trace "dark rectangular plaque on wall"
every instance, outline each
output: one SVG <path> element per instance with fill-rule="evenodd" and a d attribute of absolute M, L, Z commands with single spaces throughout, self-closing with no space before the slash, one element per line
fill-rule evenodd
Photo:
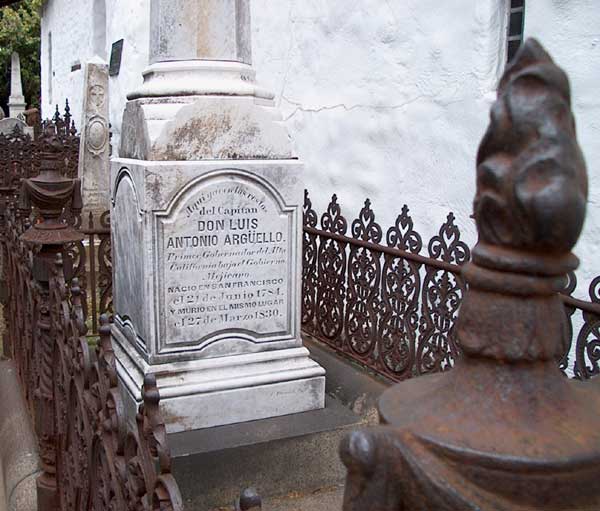
<path fill-rule="evenodd" d="M 118 75 L 120 70 L 121 64 L 123 45 L 123 39 L 113 42 L 112 47 L 110 60 L 109 71 L 109 75 L 114 76 Z"/>

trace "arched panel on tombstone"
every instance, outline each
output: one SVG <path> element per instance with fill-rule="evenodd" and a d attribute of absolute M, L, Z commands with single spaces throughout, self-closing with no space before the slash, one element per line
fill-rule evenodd
<path fill-rule="evenodd" d="M 220 169 L 191 181 L 174 197 L 166 211 L 155 214 L 158 291 L 167 313 L 158 318 L 160 326 L 160 353 L 195 350 L 210 357 L 258 351 L 256 345 L 296 338 L 297 328 L 295 310 L 297 288 L 289 277 L 296 271 L 295 259 L 297 208 L 286 203 L 279 193 L 265 180 L 249 171 L 240 169 Z"/>

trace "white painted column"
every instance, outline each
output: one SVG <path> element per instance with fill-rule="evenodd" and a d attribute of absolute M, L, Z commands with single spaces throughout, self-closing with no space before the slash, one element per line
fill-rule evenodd
<path fill-rule="evenodd" d="M 240 62 L 251 65 L 250 15 L 249 0 L 151 0 L 151 24 L 150 63 L 200 59 Z"/>

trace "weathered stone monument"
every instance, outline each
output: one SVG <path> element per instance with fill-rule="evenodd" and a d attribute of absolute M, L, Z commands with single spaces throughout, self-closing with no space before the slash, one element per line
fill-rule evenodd
<path fill-rule="evenodd" d="M 11 92 L 8 103 L 9 109 L 9 117 L 16 118 L 21 118 L 26 108 L 25 99 L 23 93 L 21 74 L 20 59 L 18 52 L 13 52 L 11 56 Z"/>
<path fill-rule="evenodd" d="M 83 128 L 81 138 L 79 160 L 80 177 L 82 182 L 82 196 L 86 211 L 101 213 L 108 209 L 110 204 L 109 194 L 110 182 L 110 157 L 108 109 L 108 64 L 99 57 L 93 57 L 85 65 L 83 112 Z"/>
<path fill-rule="evenodd" d="M 9 116 L 5 118 L 3 112 L 0 116 L 0 133 L 6 135 L 11 135 L 16 129 L 33 137 L 33 129 L 26 124 L 24 114 L 26 107 L 25 99 L 23 93 L 19 53 L 13 52 L 11 56 L 11 92 L 8 103 L 9 109 Z"/>
<path fill-rule="evenodd" d="M 179 431 L 266 418 L 324 407 L 324 370 L 310 358 L 300 339 L 301 205 L 302 196 L 301 165 L 293 155 L 290 142 L 271 94 L 256 86 L 251 61 L 249 0 L 151 0 L 151 58 L 141 89 L 130 94 L 124 115 L 119 159 L 112 160 L 112 215 L 115 319 L 113 330 L 121 383 L 126 391 L 128 409 L 141 400 L 141 387 L 144 373 L 155 372 L 168 431 Z"/>

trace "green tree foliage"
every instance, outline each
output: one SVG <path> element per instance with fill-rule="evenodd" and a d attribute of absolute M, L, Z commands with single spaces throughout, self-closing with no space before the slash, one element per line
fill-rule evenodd
<path fill-rule="evenodd" d="M 28 107 L 39 107 L 40 101 L 40 86 L 41 82 L 40 67 L 40 13 L 43 0 L 23 0 L 15 4 L 0 9 L 0 105 L 8 115 L 7 105 L 10 92 L 11 53 L 16 50 L 20 56 L 23 86 L 25 99 Z"/>

